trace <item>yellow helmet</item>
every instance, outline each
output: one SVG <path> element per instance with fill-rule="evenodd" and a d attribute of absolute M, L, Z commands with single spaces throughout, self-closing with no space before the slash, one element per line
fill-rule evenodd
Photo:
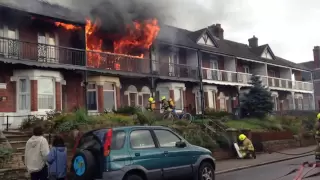
<path fill-rule="evenodd" d="M 243 134 L 241 134 L 240 133 L 239 138 L 240 141 L 244 141 L 246 138 L 247 137 Z"/>
<path fill-rule="evenodd" d="M 163 96 L 162 95 L 161 100 L 165 100 L 166 98 L 167 97 Z"/>
<path fill-rule="evenodd" d="M 320 113 L 317 114 L 317 119 L 320 120 Z"/>
<path fill-rule="evenodd" d="M 151 96 L 148 100 L 149 100 L 150 103 L 151 101 L 152 103 L 153 99 Z"/>

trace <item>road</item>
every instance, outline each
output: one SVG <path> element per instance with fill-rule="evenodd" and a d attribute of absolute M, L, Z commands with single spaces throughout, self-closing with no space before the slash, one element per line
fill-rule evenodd
<path fill-rule="evenodd" d="M 306 161 L 311 162 L 315 162 L 314 157 L 315 156 L 308 156 L 306 157 L 300 158 L 281 162 L 262 166 L 258 167 L 251 168 L 238 171 L 230 172 L 231 173 L 220 174 L 216 175 L 216 180 L 251 180 L 249 179 L 256 180 L 293 180 L 297 172 L 282 178 L 278 178 L 285 175 L 291 171 L 295 169 L 299 169 L 301 163 Z M 313 170 L 308 173 L 305 177 L 306 177 L 315 173 L 320 173 L 320 167 L 318 168 Z M 307 178 L 303 178 L 306 180 L 319 180 L 320 178 L 320 174 L 319 176 Z M 312 168 L 305 168 L 304 173 L 305 173 Z"/>

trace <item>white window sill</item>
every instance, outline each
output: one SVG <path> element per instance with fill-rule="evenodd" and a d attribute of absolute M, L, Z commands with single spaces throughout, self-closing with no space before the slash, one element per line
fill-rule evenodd
<path fill-rule="evenodd" d="M 6 89 L 7 88 L 6 83 L 0 83 L 0 89 Z"/>

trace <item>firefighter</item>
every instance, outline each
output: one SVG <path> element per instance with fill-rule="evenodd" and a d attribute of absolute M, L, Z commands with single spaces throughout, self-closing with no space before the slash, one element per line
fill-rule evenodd
<path fill-rule="evenodd" d="M 173 100 L 171 99 L 173 98 L 169 98 L 168 102 L 170 110 L 171 109 L 175 114 L 175 105 Z"/>
<path fill-rule="evenodd" d="M 240 148 L 240 153 L 241 153 L 243 158 L 252 158 L 256 159 L 256 155 L 255 152 L 254 147 L 250 139 L 245 136 L 244 134 L 240 134 L 239 136 L 239 140 L 242 142 L 242 146 L 238 147 Z"/>
<path fill-rule="evenodd" d="M 148 99 L 148 105 L 146 109 L 149 111 L 154 111 L 156 107 L 154 99 L 151 97 Z"/>
<path fill-rule="evenodd" d="M 315 151 L 315 155 L 317 160 L 320 160 L 320 113 L 318 113 L 317 116 L 317 120 L 315 128 L 316 128 L 315 131 L 316 129 L 315 138 L 317 143 L 317 147 Z"/>
<path fill-rule="evenodd" d="M 161 105 L 161 109 L 164 109 L 164 111 L 171 111 L 168 101 L 167 101 L 165 96 L 162 96 L 161 99 L 161 103 L 160 101 Z"/>

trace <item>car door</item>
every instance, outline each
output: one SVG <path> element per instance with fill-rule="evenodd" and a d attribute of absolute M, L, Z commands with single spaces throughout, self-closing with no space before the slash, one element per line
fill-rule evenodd
<path fill-rule="evenodd" d="M 156 179 L 154 180 L 162 179 L 162 168 L 163 154 L 157 146 L 153 137 L 150 130 L 148 129 L 135 129 L 130 132 L 129 139 L 129 145 L 130 153 L 132 161 L 132 165 L 138 167 L 142 167 L 147 170 L 146 171 L 148 179 Z"/>
<path fill-rule="evenodd" d="M 164 157 L 163 158 L 163 171 L 165 179 L 174 179 L 184 177 L 190 177 L 191 174 L 192 176 L 192 164 L 193 160 L 191 156 L 190 158 L 189 152 L 187 147 L 183 148 L 176 147 L 176 142 L 178 142 L 182 140 L 181 138 L 172 131 L 167 129 L 154 129 L 153 132 L 155 134 L 157 145 L 158 143 L 159 148 L 162 152 Z"/>

